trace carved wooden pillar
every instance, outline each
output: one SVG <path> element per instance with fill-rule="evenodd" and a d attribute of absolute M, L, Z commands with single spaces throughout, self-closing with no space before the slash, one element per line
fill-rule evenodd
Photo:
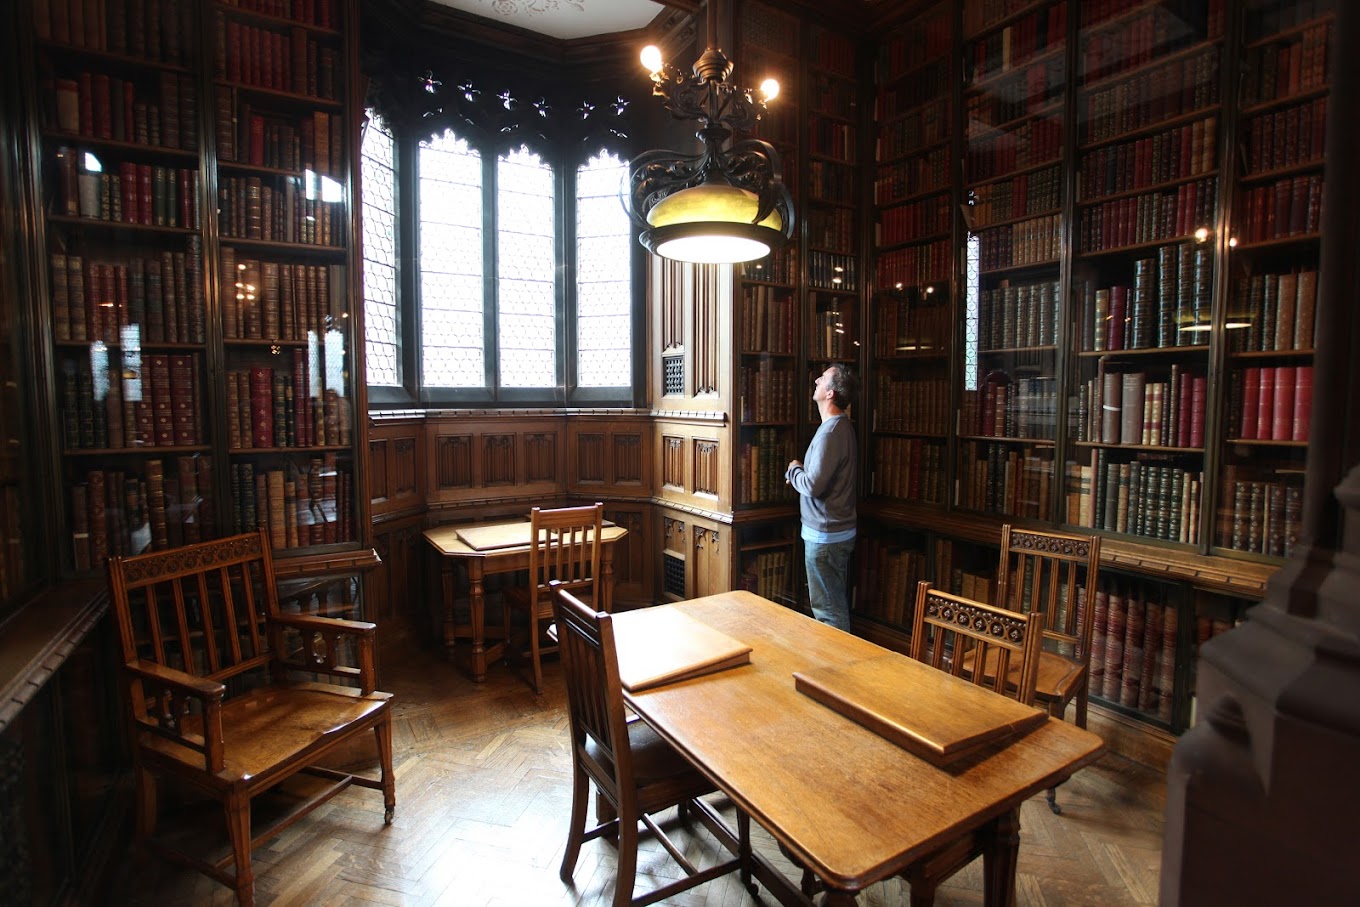
<path fill-rule="evenodd" d="M 1360 136 L 1352 112 L 1360 96 L 1360 6 L 1342 1 L 1337 7 L 1331 57 L 1334 78 L 1329 113 L 1315 392 L 1301 543 L 1267 587 L 1267 596 L 1243 626 L 1204 645 L 1195 686 L 1202 719 L 1177 743 L 1168 775 L 1167 819 L 1161 883 L 1162 905 L 1308 903 L 1360 903 L 1360 876 L 1353 869 L 1360 793 L 1354 770 L 1360 759 L 1360 441 L 1355 418 L 1360 389 L 1360 171 L 1350 165 L 1360 154 Z"/>

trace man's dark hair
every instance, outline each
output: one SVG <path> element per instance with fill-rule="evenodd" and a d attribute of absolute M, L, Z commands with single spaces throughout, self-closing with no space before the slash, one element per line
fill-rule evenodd
<path fill-rule="evenodd" d="M 841 410 L 847 410 L 856 397 L 858 392 L 859 380 L 848 365 L 835 364 L 831 366 L 833 373 L 829 384 L 834 404 Z"/>

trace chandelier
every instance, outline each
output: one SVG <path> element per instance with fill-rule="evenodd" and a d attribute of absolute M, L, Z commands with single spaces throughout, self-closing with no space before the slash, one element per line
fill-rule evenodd
<path fill-rule="evenodd" d="M 625 207 L 641 231 L 640 242 L 653 254 L 675 260 L 704 263 L 734 263 L 763 258 L 793 235 L 795 216 L 792 197 L 782 180 L 780 156 L 774 147 L 764 140 L 748 139 L 728 144 L 734 132 L 749 133 L 778 93 L 778 82 L 767 78 L 757 94 L 728 82 L 734 65 L 716 45 L 716 0 L 708 0 L 708 46 L 688 74 L 664 62 L 656 46 L 644 48 L 641 61 L 651 74 L 653 92 L 676 119 L 700 121 L 696 133 L 703 150 L 692 154 L 666 150 L 647 151 L 630 161 Z"/>

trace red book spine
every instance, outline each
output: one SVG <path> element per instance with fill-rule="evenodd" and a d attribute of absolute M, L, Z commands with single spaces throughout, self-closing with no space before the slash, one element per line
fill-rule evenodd
<path fill-rule="evenodd" d="M 173 424 L 173 404 L 171 392 L 171 382 L 169 355 L 150 356 L 148 361 L 152 374 L 149 382 L 152 392 L 152 413 L 155 445 L 162 447 L 172 446 L 175 442 Z"/>
<path fill-rule="evenodd" d="M 1204 444 L 1207 398 L 1207 377 L 1200 375 L 1191 376 L 1190 412 L 1191 410 L 1189 441 L 1188 447 L 1202 448 Z"/>
<path fill-rule="evenodd" d="M 1296 441 L 1308 441 L 1310 428 L 1313 382 L 1313 365 L 1296 367 L 1293 406 L 1293 416 L 1290 439 Z"/>
<path fill-rule="evenodd" d="M 1292 440 L 1294 417 L 1295 379 L 1296 368 L 1292 366 L 1281 366 L 1274 369 L 1275 375 L 1272 410 L 1271 433 L 1272 440 Z"/>
<path fill-rule="evenodd" d="M 1258 367 L 1247 367 L 1244 371 L 1242 410 L 1242 423 L 1240 427 L 1240 438 L 1247 440 L 1252 440 L 1258 437 L 1257 431 L 1261 385 L 1261 375 L 1262 369 Z"/>
<path fill-rule="evenodd" d="M 1255 438 L 1263 440 L 1270 439 L 1273 430 L 1274 389 L 1276 373 L 1276 367 L 1262 367 L 1260 371 L 1260 384 L 1258 396 L 1258 403 Z"/>
<path fill-rule="evenodd" d="M 272 369 L 265 367 L 255 367 L 250 370 L 250 401 L 252 446 L 258 448 L 271 448 L 275 446 L 272 392 L 273 380 Z"/>
<path fill-rule="evenodd" d="M 1106 342 L 1106 350 L 1124 350 L 1124 338 L 1127 303 L 1127 288 L 1122 286 L 1115 286 L 1110 289 L 1110 314 Z"/>
<path fill-rule="evenodd" d="M 172 420 L 172 429 L 175 446 L 190 446 L 198 442 L 195 433 L 195 410 L 193 392 L 193 380 L 192 357 L 186 354 L 170 355 L 170 393 Z"/>

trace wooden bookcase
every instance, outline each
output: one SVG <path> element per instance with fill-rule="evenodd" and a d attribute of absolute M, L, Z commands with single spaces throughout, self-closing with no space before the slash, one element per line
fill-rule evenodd
<path fill-rule="evenodd" d="M 349 549 L 366 538 L 363 494 L 355 494 L 356 459 L 363 429 L 354 348 L 360 318 L 353 302 L 356 253 L 351 198 L 354 134 L 355 5 L 347 0 L 316 0 L 306 3 L 31 0 L 32 33 L 20 36 L 35 64 L 31 88 L 39 252 L 47 270 L 39 284 L 58 413 L 64 569 L 74 574 L 102 571 L 105 559 L 265 526 L 281 552 L 315 555 Z"/>

